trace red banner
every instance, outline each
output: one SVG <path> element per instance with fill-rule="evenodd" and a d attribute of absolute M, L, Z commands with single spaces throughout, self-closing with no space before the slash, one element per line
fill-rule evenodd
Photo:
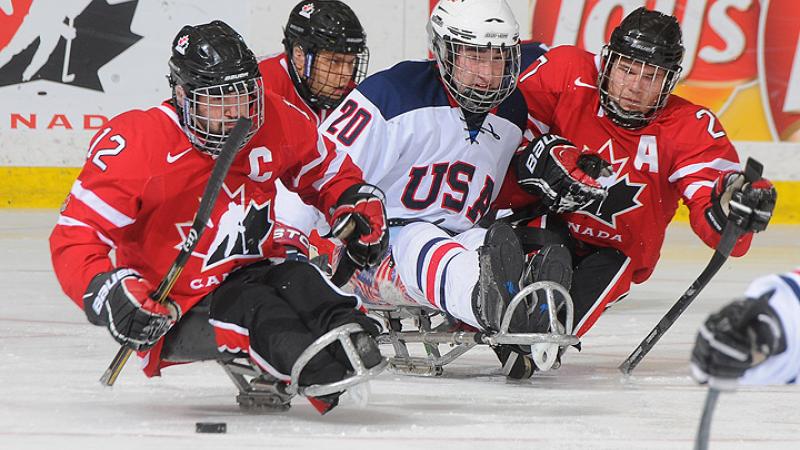
<path fill-rule="evenodd" d="M 682 82 L 676 90 L 677 94 L 712 109 L 722 118 L 731 137 L 740 140 L 800 140 L 800 55 L 797 50 L 800 33 L 800 4 L 795 0 L 773 0 L 767 3 L 755 0 L 549 0 L 536 2 L 531 20 L 532 38 L 550 45 L 575 45 L 595 53 L 599 52 L 623 17 L 642 5 L 675 16 L 681 24 L 686 51 L 683 63 Z M 768 11 L 762 11 L 762 4 L 768 4 Z"/>
<path fill-rule="evenodd" d="M 800 141 L 800 4 L 795 0 L 771 0 L 766 14 L 762 46 L 765 83 L 770 112 L 775 131 L 782 140 Z"/>

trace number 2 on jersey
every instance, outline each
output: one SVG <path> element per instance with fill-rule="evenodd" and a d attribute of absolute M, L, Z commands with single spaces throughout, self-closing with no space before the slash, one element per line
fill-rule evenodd
<path fill-rule="evenodd" d="M 340 111 L 341 115 L 327 128 L 326 132 L 336 136 L 337 140 L 346 146 L 350 146 L 361 133 L 372 118 L 369 112 L 362 108 L 353 100 L 347 100 L 342 106 Z M 346 124 L 339 130 L 338 126 L 346 120 L 348 120 Z"/>
<path fill-rule="evenodd" d="M 699 120 L 704 116 L 708 116 L 709 121 L 707 130 L 709 134 L 713 139 L 717 139 L 726 135 L 724 130 L 715 131 L 716 117 L 709 111 L 705 109 L 700 109 L 702 110 L 697 111 L 696 116 Z"/>

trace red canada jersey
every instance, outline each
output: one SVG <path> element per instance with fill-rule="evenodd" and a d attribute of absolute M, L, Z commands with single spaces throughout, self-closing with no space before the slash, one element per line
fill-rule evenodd
<path fill-rule="evenodd" d="M 259 62 L 259 69 L 261 73 L 265 89 L 275 93 L 281 96 L 304 112 L 318 126 L 327 116 L 330 110 L 317 110 L 311 107 L 298 93 L 289 73 L 287 57 L 285 53 L 279 53 L 268 57 Z"/>
<path fill-rule="evenodd" d="M 193 148 L 183 131 L 172 105 L 166 103 L 146 111 L 134 110 L 115 117 L 91 141 L 87 160 L 66 201 L 50 240 L 54 269 L 63 289 L 74 302 L 82 306 L 82 295 L 93 276 L 116 267 L 130 267 L 140 272 L 155 287 L 167 272 L 190 228 L 215 161 L 212 157 Z M 235 158 L 217 199 L 206 229 L 169 296 L 185 311 L 221 284 L 229 273 L 239 267 L 263 260 L 280 253 L 272 245 L 275 187 L 277 179 L 308 202 L 327 212 L 331 211 L 342 192 L 353 184 L 363 182 L 360 171 L 344 153 L 337 152 L 333 144 L 317 132 L 316 126 L 294 107 L 275 94 L 265 95 L 265 124 Z M 112 248 L 115 252 L 115 263 L 108 257 Z"/>
<path fill-rule="evenodd" d="M 609 193 L 605 201 L 588 205 L 580 211 L 563 215 L 574 238 L 593 245 L 617 248 L 631 259 L 634 282 L 640 283 L 649 278 L 659 258 L 666 228 L 675 214 L 681 198 L 689 208 L 691 225 L 695 233 L 709 246 L 715 247 L 721 237 L 708 223 L 704 213 L 709 206 L 712 186 L 723 170 L 741 170 L 738 155 L 717 118 L 711 111 L 672 94 L 664 110 L 644 128 L 632 130 L 615 125 L 605 114 L 600 104 L 597 86 L 599 57 L 573 46 L 555 47 L 542 56 L 521 75 L 519 88 L 525 97 L 534 134 L 553 133 L 566 137 L 579 148 L 587 147 L 597 151 L 614 166 L 614 175 L 599 180 Z M 748 250 L 752 236 L 750 232 L 739 240 L 732 254 L 739 257 Z"/>

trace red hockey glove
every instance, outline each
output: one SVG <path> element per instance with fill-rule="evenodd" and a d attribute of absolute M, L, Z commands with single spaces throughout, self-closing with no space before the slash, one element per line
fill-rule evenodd
<path fill-rule="evenodd" d="M 594 201 L 603 201 L 608 192 L 595 180 L 602 176 L 609 176 L 613 173 L 610 164 L 598 154 L 587 150 L 581 151 L 569 141 L 557 135 L 544 135 L 533 140 L 517 157 L 516 170 L 519 186 L 527 192 L 539 196 L 544 204 L 550 211 L 559 213 L 576 211 Z"/>
<path fill-rule="evenodd" d="M 331 219 L 333 234 L 344 242 L 349 258 L 361 269 L 377 265 L 382 259 L 388 248 L 388 238 L 386 214 L 384 204 L 384 194 L 375 186 L 367 184 L 358 184 L 347 189 L 340 197 Z M 355 228 L 348 233 L 350 226 Z"/>
<path fill-rule="evenodd" d="M 762 178 L 752 183 L 747 183 L 742 172 L 734 171 L 728 171 L 722 173 L 716 181 L 712 190 L 711 199 L 711 207 L 706 210 L 706 217 L 710 225 L 719 232 L 723 230 L 726 220 L 730 220 L 739 227 L 748 232 L 759 232 L 765 230 L 771 218 L 775 207 L 777 196 L 777 191 L 769 180 Z"/>
<path fill-rule="evenodd" d="M 137 351 L 145 350 L 153 346 L 170 328 L 180 318 L 180 308 L 170 300 L 164 305 L 158 303 L 150 297 L 153 287 L 133 269 L 120 268 L 115 270 L 99 274 L 92 279 L 83 297 L 85 312 L 89 321 L 96 325 L 105 325 L 116 341 Z"/>

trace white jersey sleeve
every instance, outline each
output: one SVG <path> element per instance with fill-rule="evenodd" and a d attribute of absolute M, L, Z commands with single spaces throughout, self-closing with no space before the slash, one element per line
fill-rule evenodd
<path fill-rule="evenodd" d="M 338 149 L 345 151 L 363 172 L 363 178 L 372 184 L 379 185 L 395 167 L 405 146 L 403 136 L 398 132 L 397 127 L 391 127 L 375 104 L 356 89 L 351 92 L 320 126 L 320 130 L 337 145 Z"/>
<path fill-rule="evenodd" d="M 739 381 L 743 384 L 776 384 L 795 383 L 800 375 L 800 272 L 796 271 L 791 273 L 761 277 L 753 281 L 746 292 L 746 298 L 757 298 L 773 290 L 774 292 L 769 301 L 770 306 L 775 310 L 781 321 L 785 334 L 787 347 L 785 351 L 769 358 L 745 372 Z"/>
<path fill-rule="evenodd" d="M 275 204 L 278 205 L 275 210 L 276 219 L 282 223 L 296 228 L 301 231 L 308 237 L 313 229 L 318 229 L 319 234 L 327 234 L 329 227 L 322 213 L 314 207 L 307 204 L 302 201 L 299 195 L 287 189 L 281 181 L 276 181 L 275 185 L 277 190 Z"/>

